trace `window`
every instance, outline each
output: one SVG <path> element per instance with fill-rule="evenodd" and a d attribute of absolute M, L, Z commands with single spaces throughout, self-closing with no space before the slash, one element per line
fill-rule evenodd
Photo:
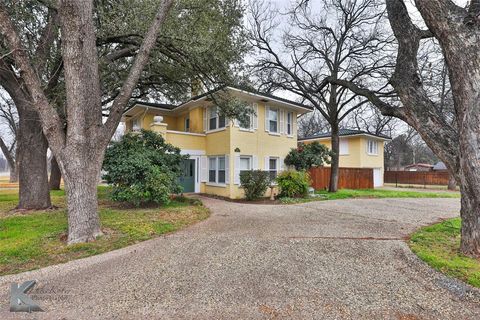
<path fill-rule="evenodd" d="M 208 182 L 212 183 L 216 183 L 223 184 L 226 182 L 226 160 L 225 156 L 220 156 L 222 157 L 209 157 L 209 177 Z"/>
<path fill-rule="evenodd" d="M 185 119 L 185 132 L 190 132 L 190 119 L 188 114 Z"/>
<path fill-rule="evenodd" d="M 367 153 L 371 155 L 377 155 L 378 153 L 378 142 L 374 140 L 368 140 L 367 147 Z"/>
<path fill-rule="evenodd" d="M 241 156 L 240 159 L 240 173 L 245 171 L 249 171 L 252 170 L 252 158 L 249 156 Z"/>
<path fill-rule="evenodd" d="M 348 140 L 346 139 L 340 138 L 339 145 L 339 155 L 348 155 L 349 153 L 349 149 Z"/>
<path fill-rule="evenodd" d="M 269 158 L 269 170 L 270 178 L 272 181 L 276 179 L 278 168 L 278 158 Z"/>
<path fill-rule="evenodd" d="M 218 116 L 217 112 L 217 108 L 215 107 L 211 107 L 209 110 L 209 130 L 215 130 L 217 127 Z"/>
<path fill-rule="evenodd" d="M 216 183 L 216 175 L 217 165 L 216 167 L 217 158 L 213 157 L 212 157 L 210 158 L 209 159 L 209 182 Z"/>
<path fill-rule="evenodd" d="M 218 157 L 218 183 L 225 183 L 226 172 L 225 169 L 225 157 Z"/>
<path fill-rule="evenodd" d="M 209 108 L 208 117 L 209 123 L 208 121 L 209 126 L 209 130 L 213 130 L 218 129 L 225 128 L 226 124 L 226 117 L 223 115 L 219 115 L 218 108 L 214 106 Z"/>
<path fill-rule="evenodd" d="M 140 129 L 140 118 L 137 118 L 132 121 L 132 130 L 135 131 L 139 131 Z"/>
<path fill-rule="evenodd" d="M 293 112 L 287 112 L 286 130 L 287 135 L 293 135 Z"/>
<path fill-rule="evenodd" d="M 256 107 L 248 106 L 248 112 L 238 119 L 238 124 L 240 128 L 246 130 L 250 130 L 254 129 L 254 117 L 256 116 L 255 111 Z"/>
<path fill-rule="evenodd" d="M 269 132 L 278 133 L 278 118 L 279 110 L 277 109 L 270 108 L 268 112 L 268 126 Z"/>

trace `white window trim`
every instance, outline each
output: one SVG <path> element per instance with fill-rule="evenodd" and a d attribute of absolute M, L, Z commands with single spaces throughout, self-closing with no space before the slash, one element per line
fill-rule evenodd
<path fill-rule="evenodd" d="M 248 159 L 249 161 L 249 169 L 245 170 L 244 171 L 248 171 L 253 170 L 253 156 L 249 155 L 240 155 L 240 164 L 242 159 Z M 242 170 L 243 169 L 239 168 L 239 172 L 241 172 Z"/>
<path fill-rule="evenodd" d="M 294 112 L 292 111 L 286 111 L 285 128 L 285 132 L 287 136 L 287 137 L 292 138 L 294 137 Z M 291 115 L 291 122 L 290 124 L 291 132 L 289 135 L 288 130 L 288 124 L 289 126 L 288 119 L 289 115 Z"/>
<path fill-rule="evenodd" d="M 377 141 L 373 139 L 368 139 L 367 142 L 367 154 L 370 155 L 374 156 L 378 156 L 378 141 Z M 374 151 L 375 152 L 370 152 L 370 143 L 373 142 L 375 146 Z"/>
<path fill-rule="evenodd" d="M 225 155 L 218 155 L 216 156 L 208 156 L 207 159 L 207 168 L 208 176 L 207 178 L 206 185 L 210 186 L 221 187 L 226 187 L 228 183 L 227 182 L 230 178 L 226 176 L 229 174 L 229 170 L 227 169 L 229 165 L 227 162 L 230 159 Z M 225 160 L 225 168 L 222 170 L 225 171 L 225 182 L 218 182 L 219 176 L 219 158 L 224 158 Z M 209 178 L 210 172 L 210 159 L 214 159 L 213 158 L 215 159 L 215 182 L 211 182 Z"/>
<path fill-rule="evenodd" d="M 265 163 L 265 167 L 266 171 L 268 171 L 270 178 L 270 172 L 274 171 L 270 169 L 270 160 L 275 160 L 276 162 L 276 167 L 275 171 L 276 173 L 276 177 L 277 177 L 280 171 L 280 157 L 272 156 L 268 156 L 270 157 L 266 157 L 266 161 L 267 159 L 269 160 Z M 274 180 L 273 183 L 275 184 Z"/>
<path fill-rule="evenodd" d="M 340 138 L 339 141 L 339 156 L 346 156 L 350 155 L 349 150 L 349 144 L 348 139 L 342 138 Z M 342 152 L 341 147 L 342 142 L 347 144 L 346 145 L 347 152 Z M 368 145 L 367 148 L 368 150 Z"/>
<path fill-rule="evenodd" d="M 267 122 L 266 120 L 267 125 L 266 130 L 270 135 L 280 136 L 281 135 L 280 126 L 280 118 L 281 114 L 280 109 L 279 107 L 270 107 L 266 108 L 266 116 Z M 274 121 L 270 119 L 270 111 L 273 109 L 277 111 L 277 121 L 276 119 L 277 127 L 277 131 L 270 131 L 270 121 Z"/>
<path fill-rule="evenodd" d="M 217 106 L 211 106 L 206 108 L 206 122 L 207 128 L 206 133 L 221 131 L 225 130 L 228 126 L 228 119 L 225 115 L 225 126 L 223 127 L 219 127 L 220 123 L 220 115 Z M 210 129 L 210 120 L 212 119 L 216 119 L 216 128 L 214 129 Z M 215 117 L 211 117 L 211 110 L 216 107 L 216 115 Z"/>

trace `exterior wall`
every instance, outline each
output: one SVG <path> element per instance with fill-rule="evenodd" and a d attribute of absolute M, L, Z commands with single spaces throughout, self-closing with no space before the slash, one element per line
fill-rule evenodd
<path fill-rule="evenodd" d="M 339 162 L 340 167 L 351 168 L 368 168 L 379 169 L 380 180 L 383 181 L 384 167 L 384 149 L 385 141 L 378 139 L 376 139 L 378 143 L 378 155 L 371 155 L 367 153 L 367 146 L 369 138 L 364 136 L 354 137 L 343 137 L 339 138 L 348 140 L 348 155 L 340 155 Z M 318 139 L 317 141 L 331 149 L 331 143 L 330 139 Z M 305 141 L 306 144 L 314 142 L 314 139 L 309 141 Z"/>
<path fill-rule="evenodd" d="M 339 161 L 340 167 L 360 168 L 362 165 L 361 155 L 362 149 L 361 150 L 362 144 L 362 137 L 351 137 L 347 138 L 339 138 L 342 140 L 348 140 L 348 155 L 339 155 Z M 317 141 L 331 149 L 331 139 L 323 139 Z M 305 141 L 305 145 L 313 142 L 313 139 L 312 141 Z M 329 164 L 325 166 L 330 166 Z"/>
<path fill-rule="evenodd" d="M 280 160 L 281 169 L 283 165 L 283 160 L 292 148 L 296 148 L 297 144 L 296 127 L 296 114 L 294 111 L 294 125 L 293 129 L 294 135 L 290 137 L 282 133 L 279 135 L 270 134 L 266 131 L 265 124 L 266 111 L 265 104 L 258 104 L 258 129 L 252 132 L 243 130 L 237 127 L 232 127 L 230 156 L 231 168 L 233 168 L 235 155 L 246 156 L 257 156 L 258 160 L 258 169 L 265 170 L 265 157 L 278 157 Z M 231 187 L 231 198 L 242 198 L 244 195 L 243 189 L 238 185 L 233 184 Z M 230 181 L 234 181 L 234 170 L 231 170 L 231 176 Z M 240 148 L 240 153 L 235 153 L 236 148 Z M 266 196 L 270 196 L 270 190 L 267 190 Z"/>
<path fill-rule="evenodd" d="M 180 148 L 185 152 L 189 150 L 204 151 L 206 156 L 228 156 L 229 170 L 228 177 L 229 183 L 224 185 L 217 185 L 206 182 L 200 182 L 200 192 L 233 198 L 240 198 L 244 196 L 243 190 L 235 181 L 235 157 L 242 155 L 251 156 L 256 156 L 258 160 L 258 165 L 255 169 L 265 170 L 265 157 L 279 157 L 279 170 L 283 169 L 283 160 L 290 150 L 297 147 L 297 113 L 295 109 L 287 110 L 293 112 L 293 135 L 288 137 L 285 133 L 277 134 L 271 134 L 267 132 L 265 123 L 266 111 L 265 105 L 252 98 L 251 103 L 257 102 L 257 129 L 250 131 L 242 130 L 231 121 L 226 128 L 204 133 L 204 104 L 175 116 L 163 116 L 163 124 L 153 124 L 153 117 L 162 112 L 150 110 L 136 118 L 141 117 L 141 127 L 145 129 L 151 129 L 165 136 L 166 141 Z M 185 133 L 185 118 L 188 114 L 190 118 L 190 133 Z M 132 123 L 135 118 L 131 118 L 126 121 L 126 131 L 132 130 Z M 266 191 L 266 196 L 270 196 L 270 190 Z M 234 152 L 237 148 L 241 152 Z M 280 119 L 278 124 L 280 128 Z M 286 126 L 286 120 L 283 125 Z"/>
<path fill-rule="evenodd" d="M 347 139 L 348 143 L 348 155 L 340 155 L 339 163 L 340 167 L 361 168 L 383 168 L 384 164 L 384 140 L 378 140 L 378 155 L 369 155 L 367 152 L 367 144 L 369 139 L 365 137 L 347 137 L 339 139 Z M 319 139 L 317 141 L 331 149 L 331 141 L 328 139 Z M 314 141 L 312 140 L 303 142 L 306 144 L 311 143 Z"/>

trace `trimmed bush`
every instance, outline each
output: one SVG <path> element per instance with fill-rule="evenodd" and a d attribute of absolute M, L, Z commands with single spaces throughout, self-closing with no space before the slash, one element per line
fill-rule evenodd
<path fill-rule="evenodd" d="M 282 172 L 277 176 L 276 180 L 280 189 L 280 197 L 286 197 L 290 198 L 299 197 L 305 197 L 308 195 L 308 191 L 311 182 L 309 174 L 304 171 L 288 170 L 283 172 Z"/>
<path fill-rule="evenodd" d="M 245 197 L 248 200 L 255 200 L 264 196 L 265 193 L 270 184 L 270 179 L 268 171 L 254 170 L 249 171 L 245 171 L 240 173 L 240 183 L 242 188 L 244 189 Z"/>
<path fill-rule="evenodd" d="M 178 182 L 178 178 L 182 173 L 180 162 L 187 157 L 182 155 L 179 149 L 165 142 L 162 136 L 152 131 L 143 130 L 138 133 L 127 133 L 120 141 L 111 143 L 106 152 L 103 168 L 107 173 L 102 177 L 114 188 L 111 196 L 113 201 L 127 202 L 139 206 L 143 203 L 153 202 L 160 204 L 167 204 L 170 200 L 170 195 L 181 192 L 181 188 Z"/>
<path fill-rule="evenodd" d="M 330 157 L 332 156 L 332 152 L 325 146 L 316 141 L 309 144 L 305 144 L 300 146 L 296 149 L 292 149 L 286 157 L 284 162 L 288 166 L 293 166 L 297 170 L 307 170 L 313 167 L 323 166 L 325 163 L 330 164 Z"/>

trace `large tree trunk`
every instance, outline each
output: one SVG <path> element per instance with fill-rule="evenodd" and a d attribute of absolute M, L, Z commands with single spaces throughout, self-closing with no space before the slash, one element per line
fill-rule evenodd
<path fill-rule="evenodd" d="M 98 212 L 97 190 L 99 169 L 97 170 L 98 166 L 90 162 L 90 160 L 83 157 L 85 159 L 71 159 L 73 163 L 79 160 L 83 163 L 76 165 L 67 165 L 65 170 L 63 170 L 63 176 L 67 193 L 68 231 L 68 244 L 92 241 L 102 234 Z"/>
<path fill-rule="evenodd" d="M 60 190 L 61 178 L 61 172 L 55 157 L 53 155 L 50 162 L 50 178 L 49 182 L 50 190 Z"/>
<path fill-rule="evenodd" d="M 9 165 L 9 182 L 14 183 L 18 182 L 18 170 L 17 163 L 14 163 L 13 166 Z"/>
<path fill-rule="evenodd" d="M 333 124 L 335 125 L 331 125 L 331 145 L 333 154 L 331 157 L 331 173 L 329 187 L 329 192 L 337 192 L 338 188 L 339 170 L 339 129 L 338 124 Z"/>
<path fill-rule="evenodd" d="M 450 174 L 449 177 L 449 179 L 447 189 L 453 191 L 457 190 L 456 189 L 457 184 L 456 179 L 454 175 Z"/>
<path fill-rule="evenodd" d="M 37 113 L 32 107 L 16 102 L 19 118 L 19 127 L 17 135 L 17 160 L 19 172 L 19 198 L 18 209 L 45 209 L 51 207 L 48 179 L 47 164 L 47 154 L 48 144 L 43 134 L 39 117 Z"/>

